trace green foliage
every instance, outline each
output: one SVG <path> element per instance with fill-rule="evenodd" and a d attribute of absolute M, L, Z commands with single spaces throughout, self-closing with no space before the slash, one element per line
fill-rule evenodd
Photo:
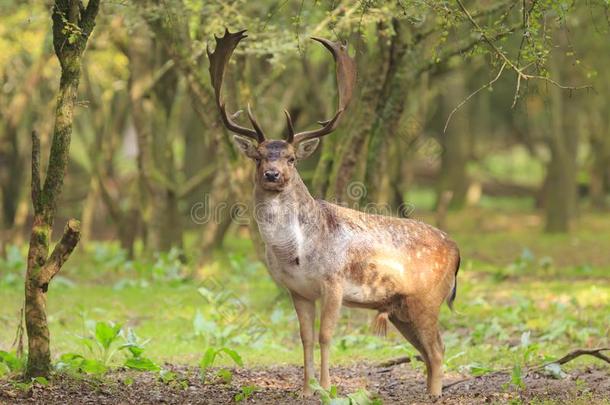
<path fill-rule="evenodd" d="M 381 405 L 382 401 L 370 394 L 367 390 L 362 388 L 355 392 L 344 397 L 339 396 L 338 391 L 336 386 L 332 386 L 327 390 L 320 386 L 320 384 L 314 379 L 312 379 L 308 382 L 311 389 L 318 394 L 323 405 Z"/>
<path fill-rule="evenodd" d="M 104 322 L 97 322 L 95 328 L 95 341 L 103 351 L 104 358 L 109 360 L 109 351 L 111 346 L 117 339 L 122 328 L 122 325 L 118 324 L 112 324 Z"/>
<path fill-rule="evenodd" d="M 149 341 L 142 341 L 137 335 L 133 329 L 123 329 L 122 325 L 108 322 L 93 322 L 93 328 L 89 336 L 81 337 L 80 341 L 88 350 L 93 357 L 89 357 L 76 353 L 66 353 L 61 356 L 55 368 L 61 371 L 69 371 L 99 375 L 106 373 L 109 369 L 113 357 L 120 351 L 128 353 L 122 365 L 129 369 L 140 371 L 160 371 L 161 369 L 157 364 L 147 357 L 143 356 L 145 344 Z"/>
<path fill-rule="evenodd" d="M 56 370 L 98 375 L 102 375 L 108 371 L 108 366 L 98 359 L 86 358 L 83 355 L 75 353 L 66 353 L 61 355 L 55 366 Z"/>
<path fill-rule="evenodd" d="M 212 347 L 208 347 L 205 352 L 199 363 L 199 366 L 202 380 L 205 382 L 209 370 L 214 364 L 219 356 L 225 355 L 237 365 L 243 367 L 243 361 L 240 355 L 235 350 L 225 347 L 218 348 Z M 232 373 L 227 369 L 221 369 L 215 374 L 219 377 L 226 383 L 230 383 L 232 379 Z"/>
<path fill-rule="evenodd" d="M 16 374 L 20 372 L 24 369 L 25 364 L 24 359 L 20 358 L 14 353 L 0 350 L 0 377 L 7 374 Z"/>
<path fill-rule="evenodd" d="M 239 392 L 234 396 L 234 400 L 237 402 L 247 401 L 258 389 L 258 387 L 254 385 L 247 385 L 249 386 L 244 386 L 240 388 L 240 392 Z"/>

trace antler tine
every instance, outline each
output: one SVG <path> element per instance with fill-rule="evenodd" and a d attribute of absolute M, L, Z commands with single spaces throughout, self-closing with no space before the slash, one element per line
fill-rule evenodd
<path fill-rule="evenodd" d="M 318 129 L 306 131 L 295 134 L 290 138 L 290 132 L 287 141 L 296 144 L 305 140 L 324 136 L 334 131 L 338 125 L 341 117 L 351 100 L 356 79 L 356 66 L 355 62 L 349 55 L 347 45 L 333 42 L 323 38 L 312 37 L 312 39 L 320 43 L 331 52 L 335 61 L 336 69 L 336 76 L 338 91 L 338 110 L 331 119 L 319 122 L 322 127 Z M 290 119 L 290 126 L 292 123 Z"/>
<path fill-rule="evenodd" d="M 286 115 L 287 125 L 287 136 L 286 141 L 289 143 L 293 143 L 295 134 L 294 127 L 292 120 L 292 119 L 288 110 L 284 109 L 285 117 Z"/>
<path fill-rule="evenodd" d="M 255 130 L 260 142 L 264 141 L 265 137 L 263 132 L 252 111 L 250 105 L 250 103 L 247 104 L 247 109 L 248 117 Z"/>
<path fill-rule="evenodd" d="M 265 137 L 263 132 L 251 113 L 249 106 L 248 109 L 248 115 L 255 129 L 246 128 L 235 123 L 230 115 L 226 112 L 226 106 L 221 96 L 221 89 L 225 70 L 234 50 L 241 40 L 247 37 L 245 34 L 246 30 L 231 33 L 226 29 L 224 35 L 220 37 L 215 36 L 216 47 L 213 53 L 208 47 L 207 52 L 210 63 L 209 71 L 212 84 L 215 94 L 216 103 L 220 111 L 223 123 L 229 130 L 241 135 L 257 140 L 259 143 L 264 141 Z"/>

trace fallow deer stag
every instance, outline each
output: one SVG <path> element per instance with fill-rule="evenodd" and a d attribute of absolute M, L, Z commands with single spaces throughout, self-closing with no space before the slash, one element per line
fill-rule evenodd
<path fill-rule="evenodd" d="M 331 339 L 343 305 L 378 310 L 375 325 L 378 331 L 385 331 L 388 319 L 421 354 L 427 368 L 427 390 L 433 397 L 441 396 L 442 365 L 444 348 L 438 326 L 440 307 L 445 300 L 451 308 L 456 295 L 456 279 L 460 258 L 457 246 L 444 232 L 416 220 L 368 214 L 313 198 L 297 172 L 296 162 L 313 154 L 321 138 L 335 130 L 351 98 L 356 78 L 356 67 L 345 46 L 322 38 L 312 38 L 331 52 L 335 61 L 339 100 L 337 112 L 328 120 L 320 122 L 321 128 L 296 133 L 289 113 L 285 111 L 288 133 L 286 140 L 268 140 L 248 105 L 247 112 L 252 129 L 235 123 L 237 114 L 230 115 L 221 96 L 221 89 L 225 69 L 236 46 L 246 36 L 244 31 L 231 33 L 227 30 L 222 38 L 216 37 L 215 52 L 208 51 L 211 80 L 223 124 L 237 135 L 232 136 L 239 150 L 256 162 L 254 195 L 256 220 L 265 246 L 269 273 L 275 281 L 289 290 L 298 318 L 304 354 L 304 395 L 310 395 L 309 379 L 314 378 L 314 335 L 315 301 L 321 300 L 321 319 L 319 337 L 321 356 L 320 385 L 325 388 L 330 387 L 329 356 Z"/>

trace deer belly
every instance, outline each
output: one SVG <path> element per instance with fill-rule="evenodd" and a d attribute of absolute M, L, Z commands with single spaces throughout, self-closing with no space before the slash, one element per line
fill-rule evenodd
<path fill-rule="evenodd" d="M 406 292 L 408 284 L 406 277 L 406 270 L 402 261 L 386 258 L 376 258 L 364 262 L 354 263 L 346 269 L 343 287 L 343 297 L 347 305 L 352 304 L 369 306 L 370 305 L 374 306 L 385 301 L 396 294 Z"/>

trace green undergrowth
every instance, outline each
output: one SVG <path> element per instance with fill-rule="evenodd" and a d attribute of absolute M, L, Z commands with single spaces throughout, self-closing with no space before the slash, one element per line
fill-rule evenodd
<path fill-rule="evenodd" d="M 301 364 L 302 358 L 297 322 L 288 295 L 274 284 L 261 263 L 257 261 L 248 242 L 236 238 L 229 241 L 227 250 L 205 266 L 196 266 L 194 257 L 184 263 L 182 252 L 174 251 L 145 260 L 132 261 L 112 243 L 93 243 L 80 251 L 53 282 L 49 291 L 48 309 L 53 358 L 57 368 L 96 374 L 113 367 L 126 367 L 163 373 L 165 363 L 187 364 L 200 367 L 203 375 L 208 367 L 260 366 L 284 364 Z M 610 298 L 609 267 L 601 259 L 582 261 L 578 247 L 573 245 L 574 238 L 588 239 L 586 233 L 567 237 L 539 236 L 534 246 L 522 246 L 509 260 L 505 260 L 500 235 L 477 239 L 458 232 L 455 237 L 462 244 L 463 260 L 454 312 L 442 308 L 441 321 L 446 348 L 445 366 L 448 372 L 478 375 L 505 368 L 513 370 L 509 384 L 519 386 L 521 372 L 529 365 L 552 361 L 574 348 L 608 346 L 610 333 Z M 346 365 L 357 362 L 378 363 L 393 357 L 417 354 L 394 330 L 385 338 L 372 335 L 369 327 L 374 314 L 366 311 L 345 309 L 335 336 L 332 355 L 333 365 Z M 10 247 L 0 263 L 0 374 L 17 373 L 24 361 L 14 356 L 13 343 L 23 296 L 22 278 L 25 248 Z M 558 377 L 570 369 L 600 362 L 588 357 L 582 357 L 562 367 L 551 367 L 547 372 Z M 527 243 L 513 241 L 510 234 L 504 234 L 505 244 Z M 540 254 L 541 247 L 553 245 L 547 254 Z M 412 367 L 423 369 L 422 363 L 413 362 Z M 596 243 L 603 244 L 606 237 L 601 235 Z M 213 378 L 231 378 L 227 373 Z M 606 254 L 598 244 L 598 255 Z"/>

